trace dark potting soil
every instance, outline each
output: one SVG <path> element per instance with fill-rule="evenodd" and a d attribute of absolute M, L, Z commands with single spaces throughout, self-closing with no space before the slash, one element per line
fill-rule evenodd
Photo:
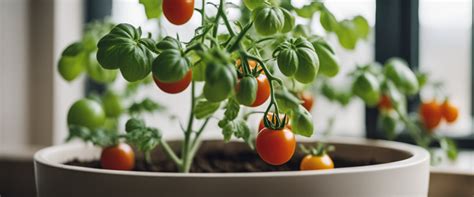
<path fill-rule="evenodd" d="M 257 155 L 255 151 L 249 150 L 241 150 L 233 152 L 223 151 L 219 148 L 214 150 L 206 150 L 205 152 L 199 151 L 194 160 L 191 168 L 191 172 L 211 173 L 212 172 L 226 173 L 233 172 L 259 172 L 282 171 L 298 171 L 301 160 L 305 155 L 302 153 L 297 151 L 290 161 L 280 166 L 274 166 L 267 164 Z M 154 165 L 151 166 L 146 164 L 142 158 L 137 159 L 134 171 L 170 172 L 177 172 L 178 170 L 172 161 L 164 159 L 160 160 L 154 158 Z M 381 163 L 374 160 L 356 161 L 332 156 L 336 168 L 363 166 L 378 164 Z M 89 161 L 81 161 L 76 159 L 65 163 L 67 165 L 95 168 L 101 168 L 99 160 Z"/>

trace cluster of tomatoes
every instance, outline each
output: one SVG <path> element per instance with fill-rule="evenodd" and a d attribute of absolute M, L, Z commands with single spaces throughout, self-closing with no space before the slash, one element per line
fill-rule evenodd
<path fill-rule="evenodd" d="M 443 119 L 449 124 L 454 123 L 458 119 L 459 111 L 457 107 L 451 103 L 449 99 L 446 99 L 441 103 L 434 99 L 433 100 L 421 103 L 419 109 L 419 116 L 421 121 L 428 132 L 431 133 L 442 123 Z M 391 110 L 393 107 L 391 100 L 388 96 L 385 95 L 381 97 L 378 105 L 379 109 L 387 111 Z"/>
<path fill-rule="evenodd" d="M 451 103 L 447 98 L 444 102 L 440 103 L 435 100 L 424 102 L 420 105 L 419 113 L 422 121 L 424 125 L 428 132 L 433 132 L 434 129 L 438 127 L 443 119 L 448 123 L 452 123 L 456 122 L 459 113 L 458 108 Z"/>

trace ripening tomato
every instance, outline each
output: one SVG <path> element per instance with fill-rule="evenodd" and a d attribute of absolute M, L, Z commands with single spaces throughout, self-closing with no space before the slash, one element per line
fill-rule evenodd
<path fill-rule="evenodd" d="M 190 69 L 187 74 L 184 77 L 184 78 L 176 82 L 174 82 L 168 83 L 159 81 L 153 74 L 153 78 L 155 82 L 155 83 L 161 90 L 167 93 L 174 94 L 175 94 L 179 93 L 183 91 L 188 87 L 191 82 L 192 78 L 192 72 Z"/>
<path fill-rule="evenodd" d="M 133 150 L 129 145 L 124 143 L 121 143 L 116 145 L 105 148 L 102 152 L 100 161 L 101 163 L 102 168 L 106 169 L 117 170 L 131 170 L 134 168 L 135 162 L 135 156 Z"/>
<path fill-rule="evenodd" d="M 163 0 L 162 8 L 165 16 L 171 23 L 176 25 L 180 25 L 184 24 L 190 20 L 194 12 L 194 0 Z"/>
<path fill-rule="evenodd" d="M 305 91 L 298 93 L 298 97 L 304 102 L 302 104 L 305 109 L 309 112 L 310 112 L 313 106 L 314 101 L 314 97 L 313 96 L 310 92 L 306 91 Z"/>
<path fill-rule="evenodd" d="M 263 160 L 267 163 L 273 165 L 280 165 L 285 163 L 290 160 L 293 155 L 295 151 L 296 143 L 295 136 L 291 130 L 284 128 L 280 130 L 273 130 L 268 128 L 264 128 L 258 133 L 256 140 L 256 149 L 258 154 L 261 158 Z"/>
<path fill-rule="evenodd" d="M 389 96 L 385 95 L 382 95 L 382 96 L 378 104 L 379 109 L 382 110 L 389 110 L 393 108 L 391 101 Z"/>
<path fill-rule="evenodd" d="M 444 119 L 449 123 L 453 123 L 457 120 L 459 112 L 458 113 L 458 108 L 450 103 L 449 100 L 445 100 L 441 106 L 442 114 Z"/>
<path fill-rule="evenodd" d="M 253 60 L 250 60 L 249 58 L 248 63 L 248 64 L 250 68 L 251 69 L 253 70 L 257 65 L 258 64 L 257 61 Z M 239 69 L 242 73 L 243 72 L 243 68 L 241 66 L 241 59 L 237 59 L 236 62 L 237 67 L 239 67 Z M 260 65 L 258 68 L 261 69 Z"/>
<path fill-rule="evenodd" d="M 264 124 L 264 120 L 262 116 L 262 119 L 260 121 L 258 131 L 259 132 L 264 128 L 265 128 Z M 289 119 L 291 119 L 287 116 L 286 124 L 285 128 L 292 130 L 291 129 L 291 125 L 289 123 Z M 269 112 L 267 115 L 268 119 L 271 120 L 272 120 L 273 113 Z M 285 115 L 280 114 L 280 120 L 283 120 L 284 116 Z"/>
<path fill-rule="evenodd" d="M 262 105 L 269 97 L 270 95 L 270 85 L 269 81 L 266 76 L 267 75 L 261 74 L 256 78 L 257 80 L 258 87 L 257 90 L 257 95 L 254 103 L 250 106 L 255 107 Z"/>
<path fill-rule="evenodd" d="M 332 169 L 334 168 L 334 164 L 332 160 L 327 154 L 324 154 L 320 156 L 316 155 L 308 155 L 303 158 L 300 165 L 300 170 L 315 170 Z"/>
<path fill-rule="evenodd" d="M 419 111 L 421 119 L 428 130 L 431 131 L 439 125 L 442 119 L 442 112 L 441 107 L 437 102 L 433 100 L 434 101 L 426 102 L 422 103 L 420 107 L 420 111 Z"/>

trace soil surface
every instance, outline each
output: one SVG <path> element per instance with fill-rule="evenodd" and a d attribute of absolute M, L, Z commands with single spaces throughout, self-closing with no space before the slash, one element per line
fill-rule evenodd
<path fill-rule="evenodd" d="M 241 149 L 233 151 L 225 150 L 218 148 L 213 149 L 208 149 L 204 151 L 198 151 L 191 168 L 191 172 L 211 173 L 212 172 L 226 173 L 233 172 L 259 172 L 282 171 L 298 171 L 301 160 L 305 155 L 302 153 L 297 151 L 291 160 L 285 164 L 280 166 L 274 166 L 266 164 L 263 160 L 260 159 L 256 152 L 249 149 Z M 177 172 L 177 168 L 172 161 L 166 159 L 154 158 L 154 165 L 148 165 L 139 157 L 136 162 L 134 171 L 170 172 Z M 381 163 L 374 160 L 357 161 L 332 156 L 336 168 L 351 167 L 372 165 Z M 78 159 L 64 163 L 68 165 L 96 168 L 101 168 L 99 160 L 89 161 L 79 161 Z M 162 153 L 154 153 L 152 157 L 157 157 L 157 155 Z"/>

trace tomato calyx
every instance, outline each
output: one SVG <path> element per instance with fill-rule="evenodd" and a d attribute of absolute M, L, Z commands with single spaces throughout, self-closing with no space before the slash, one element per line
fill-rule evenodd
<path fill-rule="evenodd" d="M 287 124 L 289 120 L 288 121 L 288 116 L 285 114 L 282 119 L 280 116 L 277 112 L 275 113 L 270 113 L 266 112 L 264 115 L 263 122 L 264 120 L 264 126 L 272 130 L 280 130 L 286 127 Z M 271 117 L 271 120 L 268 118 Z"/>
<path fill-rule="evenodd" d="M 325 155 L 329 152 L 331 152 L 335 150 L 335 148 L 333 145 L 329 145 L 322 143 L 318 143 L 314 146 L 309 146 L 309 148 L 308 149 L 305 145 L 301 144 L 299 146 L 302 152 L 308 155 L 316 156 L 320 157 Z"/>

